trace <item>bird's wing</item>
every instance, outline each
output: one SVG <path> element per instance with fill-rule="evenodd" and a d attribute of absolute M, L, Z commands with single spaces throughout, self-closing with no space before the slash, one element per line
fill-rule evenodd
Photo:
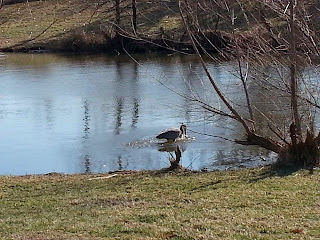
<path fill-rule="evenodd" d="M 155 137 L 159 139 L 164 138 L 174 139 L 178 137 L 180 134 L 180 129 L 176 128 L 171 128 L 167 129 L 162 132 L 158 135 Z"/>

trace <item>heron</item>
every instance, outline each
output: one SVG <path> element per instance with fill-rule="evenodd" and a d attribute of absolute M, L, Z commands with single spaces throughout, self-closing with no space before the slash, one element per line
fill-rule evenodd
<path fill-rule="evenodd" d="M 170 128 L 166 130 L 165 130 L 158 135 L 157 134 L 156 138 L 161 139 L 167 139 L 168 142 L 174 142 L 178 139 L 183 139 L 187 138 L 187 134 L 186 130 L 187 128 L 185 124 L 181 124 L 180 128 Z"/>

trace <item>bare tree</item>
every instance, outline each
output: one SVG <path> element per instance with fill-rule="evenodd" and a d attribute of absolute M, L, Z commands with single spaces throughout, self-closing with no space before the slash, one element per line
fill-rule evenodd
<path fill-rule="evenodd" d="M 319 107 L 316 93 L 320 90 L 313 84 L 308 84 L 304 76 L 304 69 L 311 67 L 314 71 L 318 70 L 313 61 L 320 57 L 315 31 L 316 27 L 312 21 L 313 15 L 308 13 L 316 3 L 293 0 L 282 1 L 278 0 L 268 1 L 253 1 L 249 4 L 248 2 L 239 0 L 235 1 L 222 0 L 210 1 L 200 1 L 203 6 L 210 6 L 210 10 L 215 12 L 226 22 L 228 18 L 231 26 L 232 41 L 229 46 L 226 54 L 237 61 L 239 78 L 242 85 L 247 110 L 244 114 L 231 100 L 227 92 L 223 92 L 209 71 L 206 63 L 203 59 L 204 54 L 212 57 L 206 50 L 199 40 L 197 32 L 208 32 L 207 26 L 202 26 L 200 21 L 193 20 L 191 24 L 189 19 L 194 19 L 194 9 L 189 2 L 180 0 L 179 4 L 181 17 L 194 49 L 213 89 L 228 111 L 218 111 L 207 103 L 204 107 L 213 113 L 232 118 L 242 126 L 246 133 L 245 139 L 235 140 L 236 143 L 244 145 L 256 145 L 272 151 L 279 154 L 280 162 L 293 164 L 311 169 L 319 163 L 320 134 L 316 134 L 315 125 L 316 111 Z M 254 102 L 247 85 L 259 87 L 272 93 L 277 92 L 280 98 L 291 100 L 281 102 L 280 110 L 285 111 L 292 109 L 288 113 L 287 118 L 279 124 L 275 123 L 269 113 L 259 108 L 259 104 Z M 259 128 L 259 117 L 265 118 L 268 122 L 269 131 Z M 267 12 L 273 19 L 277 19 L 280 23 L 272 25 L 262 12 Z M 225 9 L 217 13 L 214 6 Z M 211 29 L 216 32 L 216 26 L 212 25 Z M 202 7 L 203 11 L 209 11 L 208 8 Z M 271 106 L 274 99 L 269 99 Z M 270 81 L 271 77 L 277 81 Z"/>

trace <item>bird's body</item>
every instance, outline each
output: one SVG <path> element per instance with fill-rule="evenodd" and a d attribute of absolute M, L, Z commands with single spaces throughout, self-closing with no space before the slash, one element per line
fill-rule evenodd
<path fill-rule="evenodd" d="M 173 142 L 177 140 L 178 139 L 183 139 L 187 137 L 186 132 L 186 125 L 183 124 L 179 127 L 181 128 L 170 128 L 162 132 L 158 135 L 157 134 L 156 138 L 161 139 L 167 139 L 167 141 L 173 141 Z"/>

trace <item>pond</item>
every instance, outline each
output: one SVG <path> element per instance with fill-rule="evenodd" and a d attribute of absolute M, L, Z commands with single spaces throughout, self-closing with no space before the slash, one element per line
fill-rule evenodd
<path fill-rule="evenodd" d="M 178 143 L 182 150 L 181 162 L 184 167 L 194 170 L 210 170 L 254 166 L 271 163 L 275 159 L 274 155 L 259 148 L 241 146 L 215 136 L 221 136 L 230 140 L 237 138 L 242 131 L 233 121 L 210 114 L 187 96 L 197 96 L 203 100 L 219 107 L 223 107 L 213 92 L 200 65 L 193 56 L 156 56 L 148 55 L 136 56 L 136 61 L 127 56 L 77 55 L 45 54 L 12 54 L 0 54 L 0 174 L 22 175 L 27 174 L 42 174 L 52 172 L 71 173 L 104 172 L 122 170 L 160 169 L 169 166 L 170 147 L 154 137 L 165 128 L 179 127 L 181 123 L 186 123 L 190 140 Z M 242 97 L 238 92 L 239 87 L 232 83 L 237 81 L 232 63 L 208 62 L 209 70 L 223 88 L 232 90 L 231 98 L 235 101 L 241 101 Z"/>

